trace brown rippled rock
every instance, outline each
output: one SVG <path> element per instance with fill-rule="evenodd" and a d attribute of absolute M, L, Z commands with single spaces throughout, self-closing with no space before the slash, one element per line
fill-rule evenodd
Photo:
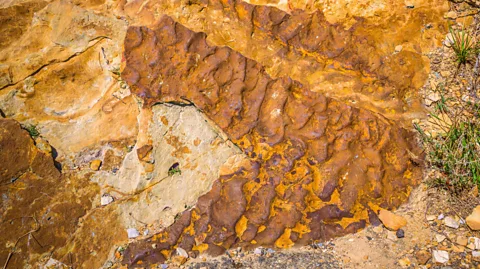
<path fill-rule="evenodd" d="M 192 257 L 202 253 L 217 255 L 232 247 L 272 246 L 282 248 L 323 240 L 353 232 L 364 227 L 379 208 L 392 209 L 407 199 L 412 186 L 418 183 L 422 171 L 410 158 L 419 154 L 410 132 L 397 127 L 394 123 L 377 114 L 350 106 L 311 91 L 305 86 L 289 78 L 272 79 L 259 64 L 226 47 L 217 47 L 207 44 L 205 34 L 192 31 L 164 16 L 154 29 L 143 27 L 129 27 L 125 42 L 126 66 L 121 76 L 130 86 L 133 92 L 145 100 L 146 107 L 161 102 L 193 104 L 226 133 L 250 160 L 230 174 L 221 176 L 210 192 L 200 198 L 195 208 L 180 215 L 176 222 L 163 232 L 143 241 L 130 245 L 125 254 L 124 262 L 133 266 L 162 262 L 173 254 L 176 247 L 186 249 Z"/>
<path fill-rule="evenodd" d="M 274 78 L 289 77 L 300 82 L 314 92 L 321 92 L 350 104 L 377 112 L 390 119 L 410 119 L 422 115 L 422 98 L 417 91 L 424 85 L 429 69 L 428 58 L 424 55 L 437 46 L 440 46 L 449 28 L 442 18 L 448 9 L 448 3 L 442 0 L 415 0 L 415 8 L 406 8 L 404 1 L 388 0 L 339 0 L 335 1 L 271 0 L 252 0 L 248 1 L 234 0 L 160 1 L 131 0 L 124 4 L 125 15 L 136 25 L 153 26 L 163 14 L 171 16 L 174 20 L 195 31 L 207 33 L 209 42 L 218 46 L 227 46 L 264 66 L 268 74 Z M 401 52 L 394 49 L 399 45 L 403 46 Z"/>

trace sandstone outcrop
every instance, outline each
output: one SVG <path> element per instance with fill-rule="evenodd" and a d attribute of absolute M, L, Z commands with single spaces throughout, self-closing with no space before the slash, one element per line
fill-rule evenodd
<path fill-rule="evenodd" d="M 79 177 L 72 177 L 61 173 L 55 166 L 51 155 L 38 149 L 27 131 L 21 128 L 20 124 L 14 120 L 0 118 L 0 158 L 1 162 L 0 189 L 3 198 L 1 210 L 0 241 L 0 260 L 3 266 L 8 263 L 7 268 L 25 268 L 38 262 L 47 262 L 50 253 L 65 245 L 69 238 L 69 234 L 74 232 L 77 228 L 78 219 L 84 215 L 90 208 L 92 204 L 87 202 L 95 193 L 96 187 L 89 183 L 87 178 Z M 75 189 L 83 189 L 80 193 Z"/>
<path fill-rule="evenodd" d="M 312 91 L 319 92 L 343 101 L 352 106 L 364 108 L 381 113 L 389 119 L 409 119 L 421 114 L 421 100 L 417 90 L 422 87 L 429 70 L 428 59 L 421 55 L 437 46 L 441 45 L 441 41 L 448 28 L 442 16 L 448 9 L 448 4 L 444 0 L 427 1 L 419 0 L 415 2 L 414 8 L 408 8 L 403 1 L 386 0 L 340 1 L 250 1 L 256 5 L 237 0 L 224 1 L 214 0 L 188 1 L 153 1 L 133 0 L 120 7 L 123 13 L 136 25 L 154 26 L 163 14 L 169 15 L 178 22 L 192 30 L 206 33 L 208 41 L 217 46 L 228 46 L 264 66 L 267 73 L 273 78 L 290 77 L 308 86 Z M 394 48 L 399 45 L 403 45 L 403 50 L 397 53 Z M 279 6 L 283 11 L 271 6 Z"/>
<path fill-rule="evenodd" d="M 144 99 L 147 106 L 160 102 L 193 104 L 202 111 L 248 156 L 250 161 L 236 171 L 219 179 L 208 194 L 202 196 L 194 209 L 187 211 L 167 230 L 143 242 L 132 245 L 127 251 L 125 261 L 131 265 L 161 262 L 170 256 L 176 246 L 191 251 L 190 255 L 195 256 L 202 252 L 218 254 L 231 247 L 275 246 L 281 248 L 291 247 L 295 243 L 306 244 L 316 240 L 324 240 L 361 229 L 379 207 L 394 208 L 407 198 L 411 189 L 421 178 L 421 170 L 411 159 L 409 152 L 419 154 L 410 133 L 396 126 L 381 116 L 363 109 L 354 108 L 315 92 L 289 78 L 272 79 L 259 64 L 226 47 L 209 46 L 203 33 L 196 33 L 175 22 L 170 17 L 163 17 L 154 29 L 143 27 L 129 27 L 125 42 L 125 54 L 126 62 L 122 77 L 130 86 L 134 93 Z"/>
<path fill-rule="evenodd" d="M 177 214 L 195 205 L 197 198 L 209 191 L 228 161 L 232 168 L 243 159 L 241 152 L 217 129 L 207 122 L 200 112 L 192 106 L 184 107 L 158 105 L 144 110 L 142 102 L 130 93 L 128 86 L 121 80 L 119 70 L 126 27 L 124 21 L 87 10 L 67 1 L 16 1 L 9 6 L 0 8 L 0 17 L 11 39 L 3 43 L 0 52 L 2 65 L 0 78 L 0 114 L 10 119 L 2 121 L 2 141 L 0 145 L 0 191 L 6 202 L 2 204 L 0 219 L 3 223 L 14 219 L 9 225 L 2 225 L 2 231 L 0 261 L 5 262 L 12 251 L 7 268 L 22 268 L 26 265 L 60 264 L 98 268 L 102 266 L 115 248 L 127 242 L 127 229 L 132 228 L 153 233 L 170 225 Z M 40 162 L 34 142 L 16 121 L 35 129 L 37 148 L 47 149 L 46 165 Z M 32 177 L 33 166 L 46 166 L 49 162 L 54 176 Z M 17 238 L 37 226 L 41 230 L 19 241 L 15 252 L 13 247 Z M 169 176 L 168 170 L 175 162 L 180 164 L 181 174 Z M 50 261 L 44 260 L 46 253 L 54 252 Z M 102 206 L 101 201 L 107 195 L 109 203 Z M 13 17 L 19 18 L 16 23 L 10 23 Z M 31 249 L 36 238 L 39 244 Z M 85 6 L 91 6 L 86 2 L 81 3 Z"/>
<path fill-rule="evenodd" d="M 9 268 L 50 266 L 84 268 L 108 267 L 115 258 L 116 250 L 128 245 L 123 262 L 133 267 L 157 263 L 186 251 L 189 258 L 204 253 L 216 255 L 231 247 L 253 248 L 259 246 L 287 248 L 354 232 L 377 220 L 376 212 L 383 209 L 391 210 L 405 201 L 421 176 L 421 154 L 403 120 L 423 113 L 417 91 L 423 84 L 430 67 L 425 53 L 440 43 L 446 28 L 442 19 L 446 8 L 445 1 L 416 0 L 413 8 L 405 6 L 403 1 L 383 0 L 296 1 L 230 0 L 166 1 L 146 0 L 7 0 L 0 3 L 0 101 L 0 194 L 3 200 L 0 217 L 0 267 L 6 262 Z"/>

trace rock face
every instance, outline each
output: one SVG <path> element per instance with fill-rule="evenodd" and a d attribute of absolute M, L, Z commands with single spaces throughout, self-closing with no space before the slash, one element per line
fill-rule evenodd
<path fill-rule="evenodd" d="M 216 255 L 231 247 L 254 248 L 260 246 L 287 248 L 354 232 L 368 224 L 379 222 L 376 213 L 383 209 L 391 210 L 406 200 L 421 175 L 421 156 L 410 132 L 402 128 L 404 120 L 421 112 L 417 89 L 423 85 L 429 66 L 425 53 L 441 42 L 445 28 L 441 19 L 446 8 L 445 0 L 416 0 L 414 8 L 405 8 L 404 1 L 382 0 L 297 1 L 231 0 L 168 1 L 58 0 L 0 0 L 0 156 L 0 192 L 2 199 L 0 224 L 0 265 L 8 259 L 8 268 L 47 267 L 102 268 L 115 260 L 115 250 L 131 243 L 125 252 L 124 262 L 135 268 L 141 260 L 143 266 L 177 256 L 181 260 L 203 253 Z"/>
<path fill-rule="evenodd" d="M 144 99 L 147 105 L 159 102 L 190 102 L 203 111 L 249 158 L 250 162 L 231 174 L 222 176 L 209 193 L 201 197 L 195 209 L 185 212 L 175 224 L 146 242 L 133 245 L 128 249 L 125 261 L 130 264 L 161 262 L 177 245 L 196 254 L 203 251 L 216 254 L 235 246 L 253 247 L 261 245 L 283 248 L 291 246 L 295 243 L 305 244 L 314 240 L 324 240 L 363 228 L 368 221 L 369 212 L 380 207 L 391 208 L 397 206 L 408 196 L 411 186 L 416 184 L 420 178 L 420 169 L 411 161 L 407 151 L 419 152 L 408 140 L 411 134 L 395 126 L 385 118 L 367 111 L 351 107 L 312 91 L 299 83 L 288 78 L 271 79 L 259 64 L 228 48 L 221 48 L 207 45 L 204 34 L 191 31 L 164 16 L 154 29 L 143 27 L 129 27 L 125 43 L 126 66 L 121 76 L 131 87 L 133 92 Z M 145 251 L 154 243 L 158 243 L 156 249 Z"/>
<path fill-rule="evenodd" d="M 145 228 L 138 224 L 146 223 L 155 227 L 149 227 L 150 231 L 171 225 L 178 213 L 194 206 L 200 196 L 208 192 L 212 187 L 213 183 L 220 175 L 224 163 L 233 158 L 231 165 L 241 162 L 244 157 L 238 149 L 230 142 L 225 141 L 217 131 L 210 126 L 196 108 L 192 106 L 162 105 L 152 106 L 151 113 L 143 111 L 141 117 L 148 117 L 147 126 L 139 127 L 146 137 L 140 137 L 135 147 L 128 153 L 117 173 L 106 171 L 97 174 L 91 179 L 99 184 L 103 192 L 113 196 L 118 206 L 116 210 L 125 227 L 136 227 L 140 230 Z M 175 164 L 179 172 L 173 174 L 168 171 Z M 148 144 L 142 146 L 143 141 Z"/>
<path fill-rule="evenodd" d="M 2 44 L 0 50 L 1 67 L 0 114 L 10 118 L 2 121 L 0 136 L 0 192 L 3 198 L 0 222 L 13 220 L 2 228 L 0 259 L 2 263 L 6 260 L 18 237 L 39 226 L 40 230 L 19 241 L 7 268 L 22 268 L 26 265 L 46 265 L 45 254 L 53 251 L 52 260 L 77 267 L 97 268 L 102 266 L 114 249 L 128 240 L 127 229 L 133 228 L 145 233 L 145 222 L 152 233 L 171 225 L 177 214 L 194 205 L 199 197 L 209 191 L 221 173 L 237 166 L 245 157 L 218 129 L 211 126 L 197 109 L 191 106 L 160 105 L 144 108 L 141 101 L 131 94 L 127 84 L 121 81 L 119 70 L 126 27 L 126 22 L 84 9 L 68 1 L 15 1 L 0 10 L 0 19 L 10 39 Z M 27 126 L 33 126 L 40 136 L 34 142 L 15 120 Z M 175 162 L 180 164 L 181 174 L 169 175 L 168 170 Z M 46 168 L 48 172 L 34 170 L 38 167 Z M 55 168 L 52 156 L 61 172 Z M 40 244 L 31 246 L 37 238 Z M 10 20 L 18 17 L 15 23 Z"/>
<path fill-rule="evenodd" d="M 65 1 L 56 1 L 46 6 L 40 2 L 25 2 L 2 10 L 5 18 L 15 17 L 15 10 L 31 10 L 28 25 L 18 38 L 12 38 L 0 52 L 0 62 L 10 83 L 0 86 L 0 108 L 6 116 L 24 122 L 36 125 L 38 130 L 51 143 L 58 153 L 58 161 L 70 168 L 81 166 L 88 166 L 95 156 L 88 158 L 77 158 L 80 153 L 101 148 L 102 154 L 109 148 L 125 148 L 125 146 L 109 146 L 107 143 L 132 144 L 137 132 L 137 122 L 138 108 L 136 102 L 127 89 L 118 82 L 113 73 L 120 65 L 122 47 L 121 43 L 124 37 L 126 25 L 123 21 L 94 14 Z M 126 152 L 117 149 L 118 155 L 122 156 Z M 37 10 L 43 5 L 43 9 Z"/>
<path fill-rule="evenodd" d="M 123 9 L 129 19 L 140 25 L 154 26 L 163 14 L 167 14 L 182 24 L 195 31 L 207 33 L 208 42 L 220 46 L 228 46 L 263 65 L 267 73 L 274 78 L 289 77 L 309 86 L 312 91 L 320 92 L 352 105 L 367 108 L 392 119 L 410 118 L 419 114 L 421 110 L 421 102 L 416 90 L 422 87 L 428 71 L 428 62 L 421 54 L 437 45 L 441 45 L 440 36 L 447 31 L 448 27 L 442 20 L 444 12 L 449 9 L 446 1 L 415 0 L 415 8 L 406 8 L 404 1 L 384 0 L 340 1 L 234 1 L 203 0 L 185 3 L 181 1 L 151 1 L 135 0 L 127 2 Z M 403 46 L 403 51 L 396 53 L 394 48 L 399 45 Z M 278 6 L 284 11 L 263 4 Z M 261 5 L 253 5 L 245 2 L 256 3 Z"/>
<path fill-rule="evenodd" d="M 13 120 L 0 118 L 0 158 L 2 165 L 0 177 L 0 192 L 3 198 L 1 210 L 0 241 L 0 259 L 3 265 L 7 260 L 7 256 L 11 255 L 7 268 L 24 268 L 49 257 L 43 255 L 61 247 L 66 244 L 70 234 L 75 231 L 78 219 L 90 208 L 91 204 L 86 203 L 96 190 L 85 178 L 75 177 L 73 181 L 68 175 L 62 175 L 55 166 L 51 155 L 39 150 L 34 144 L 27 131 L 22 129 L 18 123 Z M 81 193 L 76 192 L 77 187 L 83 189 Z"/>

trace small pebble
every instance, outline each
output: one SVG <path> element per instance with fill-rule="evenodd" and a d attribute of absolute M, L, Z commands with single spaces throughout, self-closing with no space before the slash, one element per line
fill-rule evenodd
<path fill-rule="evenodd" d="M 436 263 L 445 263 L 449 261 L 449 253 L 446 251 L 439 250 L 435 250 L 432 252 L 433 260 Z"/>
<path fill-rule="evenodd" d="M 127 230 L 128 238 L 135 238 L 139 236 L 139 233 L 137 229 L 133 228 L 128 228 Z"/>
<path fill-rule="evenodd" d="M 404 235 L 404 230 L 402 229 L 400 229 L 396 231 L 396 234 L 397 238 L 404 238 L 405 234 Z"/>
<path fill-rule="evenodd" d="M 91 170 L 96 171 L 98 171 L 102 163 L 102 161 L 97 159 L 98 160 L 93 160 L 90 164 L 90 166 Z"/>
<path fill-rule="evenodd" d="M 182 248 L 178 247 L 176 250 L 177 255 L 187 258 L 189 257 L 188 253 Z"/>
<path fill-rule="evenodd" d="M 436 237 L 436 241 L 439 243 L 440 243 L 446 239 L 446 236 L 445 236 L 441 234 L 436 234 L 435 237 Z"/>
<path fill-rule="evenodd" d="M 449 216 L 447 216 L 444 220 L 444 224 L 448 227 L 455 229 L 458 229 L 459 228 L 459 224 L 453 217 Z"/>
<path fill-rule="evenodd" d="M 398 240 L 397 239 L 396 233 L 392 231 L 387 231 L 387 239 L 394 241 Z"/>
<path fill-rule="evenodd" d="M 109 204 L 113 202 L 114 201 L 113 197 L 107 194 L 104 194 L 101 198 L 101 205 L 104 206 Z"/>

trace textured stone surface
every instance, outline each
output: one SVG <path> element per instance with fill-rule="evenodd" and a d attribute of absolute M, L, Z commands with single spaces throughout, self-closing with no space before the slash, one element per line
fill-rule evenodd
<path fill-rule="evenodd" d="M 2 197 L 2 206 L 0 212 L 1 223 L 0 228 L 0 260 L 3 266 L 11 252 L 12 253 L 7 268 L 24 268 L 28 265 L 33 265 L 42 260 L 46 261 L 53 250 L 64 245 L 75 230 L 77 221 L 90 207 L 88 200 L 95 192 L 96 188 L 90 185 L 85 178 L 76 178 L 72 179 L 67 175 L 62 175 L 55 166 L 51 155 L 46 154 L 35 147 L 34 142 L 29 136 L 28 132 L 22 129 L 18 123 L 13 120 L 0 118 L 0 158 L 2 162 L 2 172 L 0 176 L 0 193 Z M 4 168 L 8 169 L 8 173 L 4 173 Z M 82 192 L 76 192 L 77 187 Z M 11 178 L 15 178 L 14 183 Z"/>
<path fill-rule="evenodd" d="M 0 18 L 7 19 L 18 16 L 27 22 L 18 25 L 18 36 L 9 36 L 5 45 L 0 51 L 0 61 L 7 71 L 9 84 L 0 86 L 0 108 L 7 116 L 22 122 L 37 125 L 37 129 L 58 152 L 58 161 L 70 168 L 78 166 L 88 166 L 96 157 L 75 159 L 79 153 L 93 150 L 103 155 L 109 148 L 121 148 L 116 152 L 121 156 L 126 154 L 118 144 L 131 144 L 137 133 L 138 106 L 126 87 L 120 84 L 111 71 L 120 66 L 122 43 L 127 25 L 123 21 L 95 14 L 65 1 L 56 1 L 46 6 L 43 2 L 27 2 L 0 10 Z M 17 10 L 31 10 L 37 12 L 20 15 Z M 13 29 L 7 25 L 6 29 Z"/>
<path fill-rule="evenodd" d="M 184 248 L 191 257 L 203 253 L 218 254 L 233 246 L 252 248 L 260 245 L 284 248 L 351 233 L 375 220 L 379 208 L 392 209 L 404 201 L 421 174 L 410 158 L 419 155 L 409 132 L 399 128 L 401 119 L 420 113 L 416 92 L 428 71 L 428 63 L 422 55 L 440 41 L 445 28 L 442 20 L 446 1 L 415 0 L 415 9 L 405 9 L 404 2 L 391 0 L 287 1 L 178 0 L 174 1 L 144 0 L 0 0 L 0 115 L 10 119 L 0 119 L 0 192 L 2 199 L 0 217 L 0 267 L 20 238 L 6 268 L 17 268 L 50 266 L 82 268 L 99 268 L 114 260 L 115 249 L 129 243 L 127 229 L 136 229 L 139 234 L 125 254 L 125 263 L 161 261 L 177 254 L 176 247 Z M 19 125 L 35 125 L 40 134 L 33 141 Z M 159 20 L 165 14 L 191 29 L 205 34 L 192 32 L 168 19 Z M 169 176 L 168 169 L 177 162 L 181 172 Z M 147 26 L 130 28 L 124 48 L 127 25 Z M 101 163 L 97 170 L 91 168 L 91 162 Z M 41 229 L 19 238 L 36 227 Z M 123 78 L 118 75 L 125 64 Z"/>
<path fill-rule="evenodd" d="M 119 76 L 119 70 L 126 25 L 124 21 L 81 8 L 73 1 L 14 1 L 0 6 L 0 18 L 6 38 L 2 40 L 0 51 L 0 113 L 12 119 L 2 121 L 0 140 L 0 181 L 3 200 L 0 222 L 2 227 L 0 262 L 2 266 L 17 238 L 34 226 L 33 216 L 37 217 L 41 229 L 35 236 L 41 246 L 48 243 L 49 247 L 36 247 L 32 237 L 22 239 L 9 262 L 10 268 L 23 268 L 25 264 L 41 266 L 55 261 L 80 268 L 100 268 L 118 246 L 127 243 L 127 228 L 154 232 L 171 224 L 177 214 L 194 205 L 199 197 L 207 192 L 222 171 L 228 171 L 244 159 L 243 154 L 216 129 L 211 126 L 194 106 L 187 107 L 159 105 L 142 109 L 142 102 L 134 97 Z M 41 152 L 51 158 L 41 167 L 51 164 L 55 177 L 32 176 Z M 35 147 L 32 140 L 14 119 L 27 126 L 33 125 L 39 133 Z M 168 168 L 178 161 L 182 173 L 169 177 Z M 84 7 L 99 7 L 92 2 L 78 1 Z M 110 195 L 112 202 L 101 205 L 103 195 Z M 50 262 L 43 255 L 49 252 L 54 253 Z M 62 174 L 53 165 L 53 156 Z M 11 19 L 19 17 L 15 24 Z M 4 224 L 14 218 L 9 225 Z"/>
<path fill-rule="evenodd" d="M 113 196 L 116 204 L 116 210 L 124 227 L 135 227 L 139 230 L 145 229 L 144 224 L 149 225 L 150 232 L 167 227 L 173 223 L 176 216 L 187 208 L 194 206 L 198 198 L 210 190 L 214 181 L 219 177 L 225 162 L 230 166 L 240 163 L 244 158 L 240 151 L 230 142 L 225 141 L 217 131 L 210 126 L 200 112 L 194 106 L 156 105 L 151 108 L 152 113 L 143 113 L 144 116 L 151 117 L 148 121 L 148 129 L 144 134 L 148 135 L 149 146 L 143 146 L 139 149 L 140 141 L 127 155 L 117 173 L 112 173 L 107 171 L 93 175 L 93 181 L 98 182 L 103 192 Z M 177 163 L 180 173 L 171 175 L 168 168 Z M 145 148 L 151 149 L 148 154 L 138 154 Z"/>
<path fill-rule="evenodd" d="M 348 0 L 334 1 L 257 1 L 251 2 L 279 6 L 291 14 L 272 7 L 248 4 L 242 1 L 225 1 L 213 0 L 191 1 L 153 1 L 133 0 L 124 5 L 123 10 L 130 20 L 139 25 L 154 26 L 164 13 L 192 30 L 207 33 L 209 41 L 219 46 L 227 46 L 258 62 L 264 66 L 268 74 L 273 77 L 289 77 L 309 86 L 312 91 L 321 92 L 351 105 L 376 111 L 391 119 L 418 117 L 422 112 L 421 103 L 417 91 L 423 84 L 429 69 L 429 64 L 422 54 L 439 44 L 448 28 L 443 19 L 443 14 L 448 8 L 447 1 L 416 0 L 414 9 L 406 8 L 404 1 L 382 0 L 352 1 Z M 397 54 L 394 48 L 402 44 L 403 50 Z M 286 9 L 287 2 L 292 7 Z M 294 7 L 308 10 L 293 9 Z"/>
<path fill-rule="evenodd" d="M 209 193 L 201 197 L 193 210 L 187 211 L 168 229 L 144 242 L 132 245 L 127 251 L 125 262 L 131 264 L 163 261 L 176 246 L 191 251 L 193 255 L 206 251 L 211 254 L 222 253 L 225 249 L 236 246 L 252 247 L 260 245 L 284 248 L 326 239 L 355 231 L 368 223 L 369 214 L 381 207 L 390 209 L 397 206 L 408 197 L 410 189 L 420 179 L 421 171 L 411 160 L 408 151 L 418 154 L 418 150 L 412 143 L 411 134 L 395 126 L 385 118 L 368 111 L 351 107 L 317 93 L 288 78 L 271 79 L 261 65 L 228 48 L 208 46 L 204 34 L 193 32 L 165 16 L 153 30 L 145 27 L 129 27 L 125 43 L 126 66 L 121 76 L 130 85 L 133 92 L 145 100 L 146 105 L 162 102 L 191 102 L 205 113 L 251 160 L 231 174 L 222 176 Z M 156 249 L 146 250 L 156 243 Z"/>

